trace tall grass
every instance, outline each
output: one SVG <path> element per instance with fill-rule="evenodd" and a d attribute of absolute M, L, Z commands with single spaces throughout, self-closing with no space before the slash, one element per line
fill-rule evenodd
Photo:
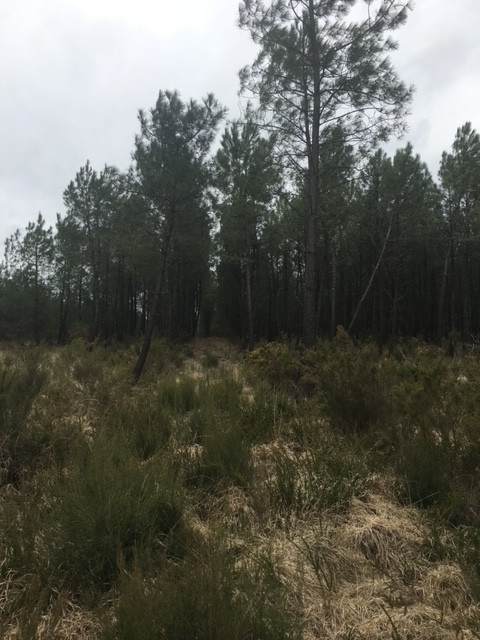
<path fill-rule="evenodd" d="M 150 581 L 137 566 L 119 581 L 119 598 L 113 622 L 106 622 L 102 639 L 107 640 L 148 640 L 152 638 L 171 640 L 239 640 L 260 638 L 264 640 L 292 640 L 301 638 L 301 625 L 285 607 L 279 607 L 278 603 L 284 601 L 286 588 L 278 577 L 272 558 L 265 555 L 249 558 L 245 566 L 237 561 L 222 537 L 217 534 L 212 538 L 197 542 L 196 548 L 191 550 L 182 563 L 162 565 L 160 570 L 161 580 Z"/>
<path fill-rule="evenodd" d="M 99 433 L 92 444 L 81 447 L 66 474 L 57 484 L 55 504 L 52 513 L 54 543 L 52 553 L 54 560 L 75 584 L 85 580 L 101 585 L 110 586 L 116 578 L 119 556 L 128 564 L 147 548 L 149 553 L 181 556 L 184 548 L 183 493 L 167 460 L 159 458 L 143 465 L 132 453 L 128 442 L 123 435 L 106 430 Z"/>
<path fill-rule="evenodd" d="M 320 448 L 301 451 L 298 455 L 292 455 L 292 451 L 282 447 L 274 449 L 272 458 L 273 472 L 266 483 L 269 492 L 272 511 L 288 518 L 289 516 L 304 517 L 309 514 L 320 514 L 325 510 L 345 511 L 353 497 L 362 497 L 367 489 L 369 482 L 368 467 L 359 455 L 344 445 Z"/>
<path fill-rule="evenodd" d="M 48 445 L 29 428 L 28 417 L 35 399 L 40 392 L 46 380 L 46 374 L 41 365 L 41 355 L 39 349 L 27 352 L 18 350 L 15 355 L 10 354 L 3 357 L 0 361 L 0 484 L 18 484 L 24 475 L 31 473 L 40 464 L 43 451 Z"/>

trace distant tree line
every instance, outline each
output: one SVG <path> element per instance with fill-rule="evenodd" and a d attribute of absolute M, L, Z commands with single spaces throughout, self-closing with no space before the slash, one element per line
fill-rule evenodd
<path fill-rule="evenodd" d="M 243 0 L 239 20 L 261 47 L 257 60 L 241 72 L 242 89 L 255 97 L 240 120 L 227 123 L 218 143 L 226 112 L 211 94 L 201 101 L 184 102 L 177 92 L 161 91 L 154 107 L 148 113 L 140 112 L 131 168 L 125 174 L 110 165 L 96 171 L 87 160 L 64 191 L 65 214 L 57 216 L 56 229 L 48 228 L 42 215 L 7 240 L 0 275 L 0 339 L 66 342 L 76 336 L 109 341 L 142 335 L 144 358 L 154 332 L 170 338 L 215 334 L 240 339 L 250 348 L 258 339 L 300 338 L 309 346 L 319 336 L 333 335 L 339 323 L 357 337 L 373 337 L 382 345 L 395 342 L 399 336 L 416 336 L 433 342 L 454 331 L 465 338 L 480 335 L 480 137 L 469 122 L 459 128 L 450 151 L 443 152 L 437 182 L 410 144 L 389 158 L 377 145 L 402 125 L 412 92 L 399 81 L 387 55 L 394 46 L 387 34 L 405 21 L 408 3 L 383 1 L 366 21 L 347 23 L 348 8 L 356 2 L 296 0 L 289 3 Z"/>

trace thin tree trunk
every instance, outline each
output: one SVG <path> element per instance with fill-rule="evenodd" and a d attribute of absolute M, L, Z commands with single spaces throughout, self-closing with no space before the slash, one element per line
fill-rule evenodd
<path fill-rule="evenodd" d="M 158 313 L 158 308 L 161 294 L 164 284 L 167 260 L 173 228 L 173 224 L 170 225 L 166 235 L 164 250 L 159 273 L 157 279 L 152 305 L 146 328 L 144 339 L 141 350 L 134 368 L 132 376 L 132 386 L 137 383 L 143 370 L 149 351 Z"/>
<path fill-rule="evenodd" d="M 35 263 L 35 270 L 34 293 L 34 332 L 34 336 L 35 344 L 38 345 L 40 344 L 40 320 L 39 311 L 40 313 L 39 304 L 39 276 L 38 257 L 36 254 Z"/>
<path fill-rule="evenodd" d="M 337 260 L 336 249 L 337 248 L 333 247 L 332 254 L 332 262 L 331 285 L 330 315 L 330 337 L 333 338 L 336 332 L 336 300 L 337 278 Z"/>
<path fill-rule="evenodd" d="M 440 345 L 445 329 L 444 324 L 444 311 L 445 299 L 446 285 L 448 274 L 448 268 L 450 260 L 450 256 L 452 252 L 453 239 L 451 237 L 448 244 L 447 252 L 445 256 L 443 272 L 442 277 L 441 288 L 438 305 L 438 313 L 437 336 L 437 341 Z"/>
<path fill-rule="evenodd" d="M 64 270 L 62 276 L 62 284 L 59 299 L 59 319 L 58 340 L 58 344 L 62 344 L 65 342 L 66 334 L 66 322 L 68 305 L 67 292 L 67 283 L 66 270 Z"/>
<path fill-rule="evenodd" d="M 254 318 L 253 307 L 252 284 L 252 272 L 249 255 L 247 258 L 245 268 L 246 290 L 247 318 L 247 336 L 248 350 L 252 350 L 254 346 Z"/>
<path fill-rule="evenodd" d="M 352 318 L 347 329 L 347 332 L 350 333 L 354 325 L 358 315 L 363 303 L 367 296 L 373 283 L 383 258 L 391 232 L 392 228 L 393 217 L 391 215 L 389 226 L 384 240 L 383 245 L 374 268 L 371 275 L 368 283 L 358 303 Z"/>

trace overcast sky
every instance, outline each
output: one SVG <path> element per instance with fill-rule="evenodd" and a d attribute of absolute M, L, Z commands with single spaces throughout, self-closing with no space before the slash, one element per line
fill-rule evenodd
<path fill-rule="evenodd" d="M 247 35 L 236 26 L 239 0 L 30 0 L 0 0 L 0 261 L 5 237 L 36 219 L 39 210 L 52 226 L 57 212 L 64 214 L 62 192 L 88 158 L 98 171 L 107 163 L 127 170 L 138 125 L 137 110 L 154 106 L 159 90 L 178 89 L 184 99 L 200 99 L 210 91 L 228 108 L 231 118 L 238 116 L 238 69 L 252 61 L 256 52 Z M 480 131 L 480 0 L 417 0 L 406 25 L 394 34 L 401 45 L 393 57 L 401 79 L 416 86 L 407 136 L 387 147 L 390 153 L 410 141 L 436 177 L 442 150 L 450 150 L 457 128 L 469 120 Z"/>

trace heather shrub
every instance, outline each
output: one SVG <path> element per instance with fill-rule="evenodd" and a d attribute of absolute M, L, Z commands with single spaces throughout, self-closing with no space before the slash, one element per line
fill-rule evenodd
<path fill-rule="evenodd" d="M 480 451 L 480 402 L 477 391 L 479 379 L 478 363 L 472 359 L 448 359 L 438 348 L 421 345 L 399 359 L 387 360 L 381 364 L 391 382 L 390 396 L 396 420 L 393 427 L 382 434 L 383 442 L 388 452 L 386 460 L 403 480 L 405 489 L 403 497 L 406 501 L 424 507 L 434 507 L 441 510 L 448 521 L 459 524 L 473 521 L 480 513 L 480 484 L 477 478 L 477 468 Z"/>
<path fill-rule="evenodd" d="M 301 352 L 286 344 L 273 342 L 260 346 L 249 352 L 246 358 L 247 365 L 252 366 L 262 374 L 273 386 L 283 388 L 295 394 L 297 390 L 297 386 L 302 376 L 304 367 L 301 360 Z"/>
<path fill-rule="evenodd" d="M 315 363 L 315 374 L 317 379 L 318 397 L 324 414 L 332 425 L 346 432 L 359 433 L 374 430 L 384 430 L 390 427 L 395 417 L 389 390 L 391 382 L 387 376 L 375 345 L 367 343 L 360 346 L 355 346 L 343 329 L 338 328 L 336 338 L 332 341 L 319 342 L 312 355 Z"/>

